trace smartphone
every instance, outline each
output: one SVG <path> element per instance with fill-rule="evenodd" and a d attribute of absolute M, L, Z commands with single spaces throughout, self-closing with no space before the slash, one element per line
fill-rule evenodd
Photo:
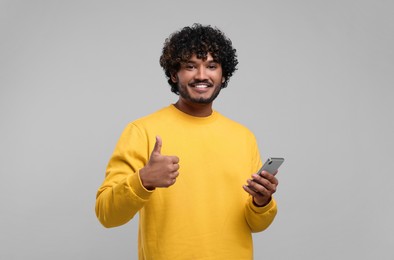
<path fill-rule="evenodd" d="M 277 171 L 284 161 L 284 158 L 273 157 L 269 157 L 257 173 L 258 174 L 260 175 L 262 171 L 266 171 L 272 174 L 275 174 L 276 170 Z"/>

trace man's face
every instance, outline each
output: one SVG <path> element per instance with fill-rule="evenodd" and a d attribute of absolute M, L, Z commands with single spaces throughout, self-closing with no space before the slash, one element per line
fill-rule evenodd
<path fill-rule="evenodd" d="M 220 64 L 213 60 L 211 54 L 208 54 L 206 60 L 198 59 L 194 54 L 190 59 L 190 60 L 181 64 L 180 70 L 171 77 L 172 81 L 178 84 L 178 88 L 180 97 L 189 102 L 204 104 L 208 104 L 213 102 L 220 92 L 221 86 L 224 81 L 222 73 L 222 68 Z"/>

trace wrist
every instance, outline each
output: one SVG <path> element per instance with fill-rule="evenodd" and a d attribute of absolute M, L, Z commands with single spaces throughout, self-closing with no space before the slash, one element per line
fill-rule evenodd
<path fill-rule="evenodd" d="M 139 173 L 139 177 L 142 185 L 143 185 L 145 189 L 150 190 L 154 190 L 155 188 L 155 187 L 149 184 L 149 180 L 150 179 L 146 178 L 146 169 L 145 167 L 141 169 L 140 169 Z"/>
<path fill-rule="evenodd" d="M 257 207 L 264 207 L 269 204 L 270 200 L 271 202 L 271 197 L 268 199 L 264 201 L 256 201 L 255 197 L 253 197 L 252 203 Z"/>

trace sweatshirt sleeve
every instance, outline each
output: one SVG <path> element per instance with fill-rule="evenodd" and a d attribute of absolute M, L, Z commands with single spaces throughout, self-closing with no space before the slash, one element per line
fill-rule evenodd
<path fill-rule="evenodd" d="M 256 206 L 253 202 L 253 197 L 249 196 L 245 204 L 245 217 L 248 224 L 252 232 L 259 232 L 264 230 L 270 226 L 274 219 L 277 213 L 277 207 L 276 202 L 273 197 L 270 202 L 266 206 L 262 207 Z M 251 152 L 252 164 L 253 172 L 257 172 L 262 165 L 260 154 L 258 147 L 257 141 L 253 133 L 251 139 Z"/>
<path fill-rule="evenodd" d="M 103 226 L 108 227 L 114 227 L 122 225 L 126 223 L 133 218 L 136 213 L 140 210 L 149 199 L 153 192 L 146 189 L 142 184 L 139 175 L 139 170 L 145 166 L 149 158 L 148 143 L 146 135 L 134 124 L 130 123 L 125 129 L 122 134 L 111 157 L 107 167 L 105 179 L 98 191 L 96 197 L 96 202 L 95 209 L 97 217 Z"/>
<path fill-rule="evenodd" d="M 253 198 L 254 197 L 250 196 L 245 206 L 245 217 L 248 224 L 252 232 L 259 232 L 264 230 L 270 226 L 274 219 L 277 213 L 277 208 L 276 201 L 272 198 L 271 200 L 266 206 L 262 207 L 258 207 L 253 204 Z"/>

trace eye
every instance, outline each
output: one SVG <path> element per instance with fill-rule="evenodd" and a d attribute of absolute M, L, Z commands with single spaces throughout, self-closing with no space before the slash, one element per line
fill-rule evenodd
<path fill-rule="evenodd" d="M 185 65 L 184 63 L 184 68 L 187 70 L 192 70 L 196 67 L 195 66 L 194 64 L 186 63 Z"/>
<path fill-rule="evenodd" d="M 217 69 L 218 65 L 216 63 L 212 63 L 207 66 L 207 68 L 211 70 L 213 70 Z"/>

